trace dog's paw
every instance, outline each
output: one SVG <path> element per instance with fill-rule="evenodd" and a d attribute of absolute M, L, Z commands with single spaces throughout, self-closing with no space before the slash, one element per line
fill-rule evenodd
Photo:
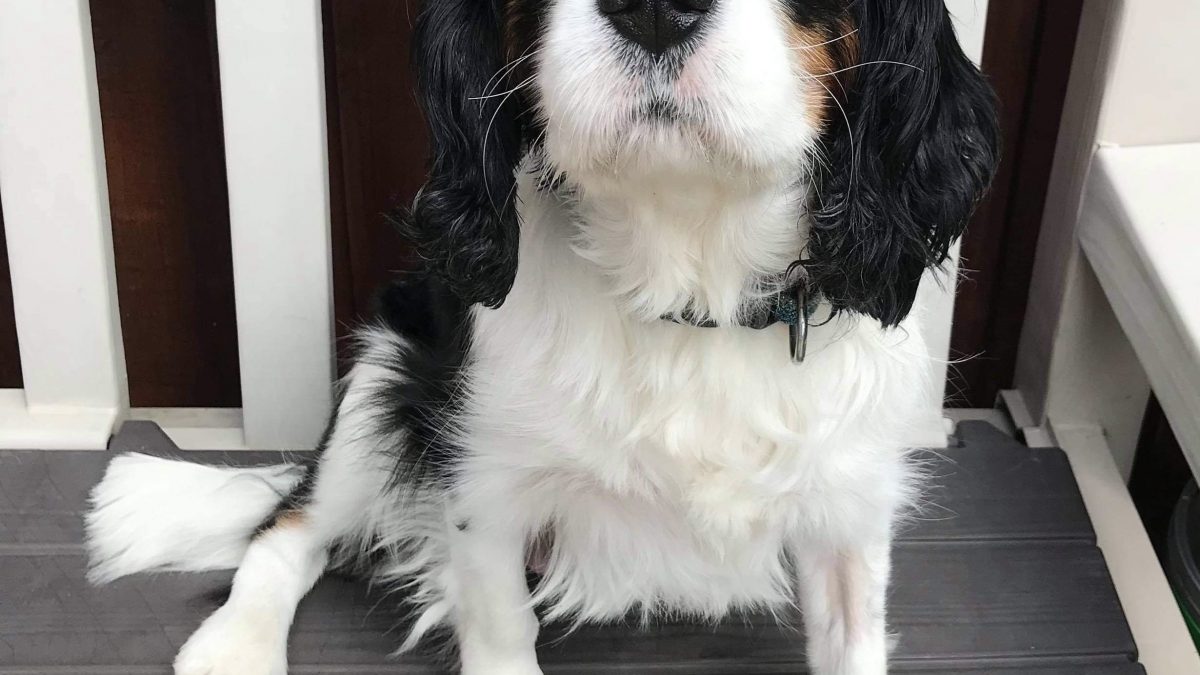
<path fill-rule="evenodd" d="M 174 675 L 287 675 L 287 658 L 286 653 L 287 627 L 280 624 L 277 618 L 264 613 L 246 612 L 227 604 L 210 616 L 190 638 L 180 651 L 174 663 Z"/>

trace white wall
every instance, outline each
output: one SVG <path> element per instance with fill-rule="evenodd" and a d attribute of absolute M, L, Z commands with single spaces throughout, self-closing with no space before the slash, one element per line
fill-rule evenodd
<path fill-rule="evenodd" d="M 1118 27 L 1097 138 L 1101 143 L 1131 146 L 1151 145 L 1200 141 L 1200 45 L 1197 34 L 1200 29 L 1200 3 L 1196 0 L 1128 0 L 1114 4 L 1120 8 L 1115 14 Z"/>

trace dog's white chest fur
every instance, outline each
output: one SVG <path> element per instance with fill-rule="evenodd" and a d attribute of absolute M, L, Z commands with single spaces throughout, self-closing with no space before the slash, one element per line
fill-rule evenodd
<path fill-rule="evenodd" d="M 924 347 L 916 332 L 882 332 L 877 323 L 847 318 L 814 330 L 809 361 L 799 366 L 788 357 L 787 327 L 708 329 L 678 325 L 654 317 L 679 308 L 679 298 L 655 295 L 653 274 L 692 275 L 715 315 L 722 311 L 722 283 L 743 285 L 747 269 L 735 260 L 726 271 L 688 259 L 675 266 L 622 259 L 613 242 L 638 233 L 612 230 L 584 243 L 565 208 L 550 198 L 526 190 L 522 269 L 515 288 L 502 309 L 477 313 L 470 447 L 480 474 L 505 470 L 522 489 L 513 513 L 554 540 L 544 598 L 560 611 L 588 618 L 613 617 L 635 606 L 653 610 L 657 605 L 716 617 L 735 607 L 791 600 L 785 543 L 808 537 L 837 541 L 891 525 L 886 515 L 904 498 L 909 482 L 903 462 L 903 428 L 921 401 Z M 621 289 L 621 274 L 643 282 Z M 703 247 L 683 237 L 670 246 Z"/>

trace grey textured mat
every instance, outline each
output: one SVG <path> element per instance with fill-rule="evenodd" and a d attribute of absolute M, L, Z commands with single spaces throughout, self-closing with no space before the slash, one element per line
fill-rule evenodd
<path fill-rule="evenodd" d="M 1144 672 L 1135 662 L 1136 650 L 1064 454 L 1056 450 L 1026 449 L 986 424 L 965 422 L 958 431 L 963 446 L 928 454 L 933 482 L 928 504 L 906 529 L 897 550 L 890 622 L 900 637 L 892 670 L 905 673 L 1071 675 L 1130 675 Z M 142 576 L 97 589 L 84 583 L 80 516 L 90 487 L 100 478 L 111 453 L 0 452 L 0 675 L 134 675 L 168 673 L 173 654 L 215 604 L 211 596 L 228 584 L 230 573 Z M 718 626 L 668 625 L 646 630 L 614 627 L 586 628 L 564 639 L 548 629 L 542 655 L 546 672 L 580 675 L 615 673 L 742 674 L 801 672 L 803 641 L 795 631 L 755 619 Z M 370 593 L 361 583 L 327 578 L 302 605 L 292 637 L 292 673 L 362 675 L 442 673 L 435 663 L 418 657 L 388 658 L 401 637 L 393 601 Z M 112 448 L 249 464 L 280 461 L 273 453 L 181 453 L 151 424 L 130 422 L 115 440 Z"/>

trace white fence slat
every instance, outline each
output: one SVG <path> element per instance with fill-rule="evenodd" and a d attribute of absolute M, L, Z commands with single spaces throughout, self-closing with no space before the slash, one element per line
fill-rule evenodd
<path fill-rule="evenodd" d="M 328 411 L 334 369 L 330 219 L 321 13 L 319 0 L 216 0 L 216 12 L 222 93 L 246 445 L 266 449 L 311 448 L 319 437 Z"/>
<path fill-rule="evenodd" d="M 933 399 L 928 402 L 929 420 L 921 440 L 926 444 L 940 444 L 946 441 L 945 429 L 941 422 L 945 387 L 949 372 L 950 349 L 959 267 L 959 247 L 956 245 L 943 273 L 927 274 L 920 290 L 919 303 L 925 314 L 921 317 L 922 327 L 932 361 Z M 954 18 L 958 36 L 967 55 L 977 63 L 981 63 L 989 0 L 947 0 L 947 6 Z"/>
<path fill-rule="evenodd" d="M 0 181 L 25 390 L 0 399 L 0 446 L 36 441 L 46 447 L 103 447 L 114 420 L 127 405 L 124 358 L 117 300 L 107 183 L 88 0 L 0 0 Z"/>

